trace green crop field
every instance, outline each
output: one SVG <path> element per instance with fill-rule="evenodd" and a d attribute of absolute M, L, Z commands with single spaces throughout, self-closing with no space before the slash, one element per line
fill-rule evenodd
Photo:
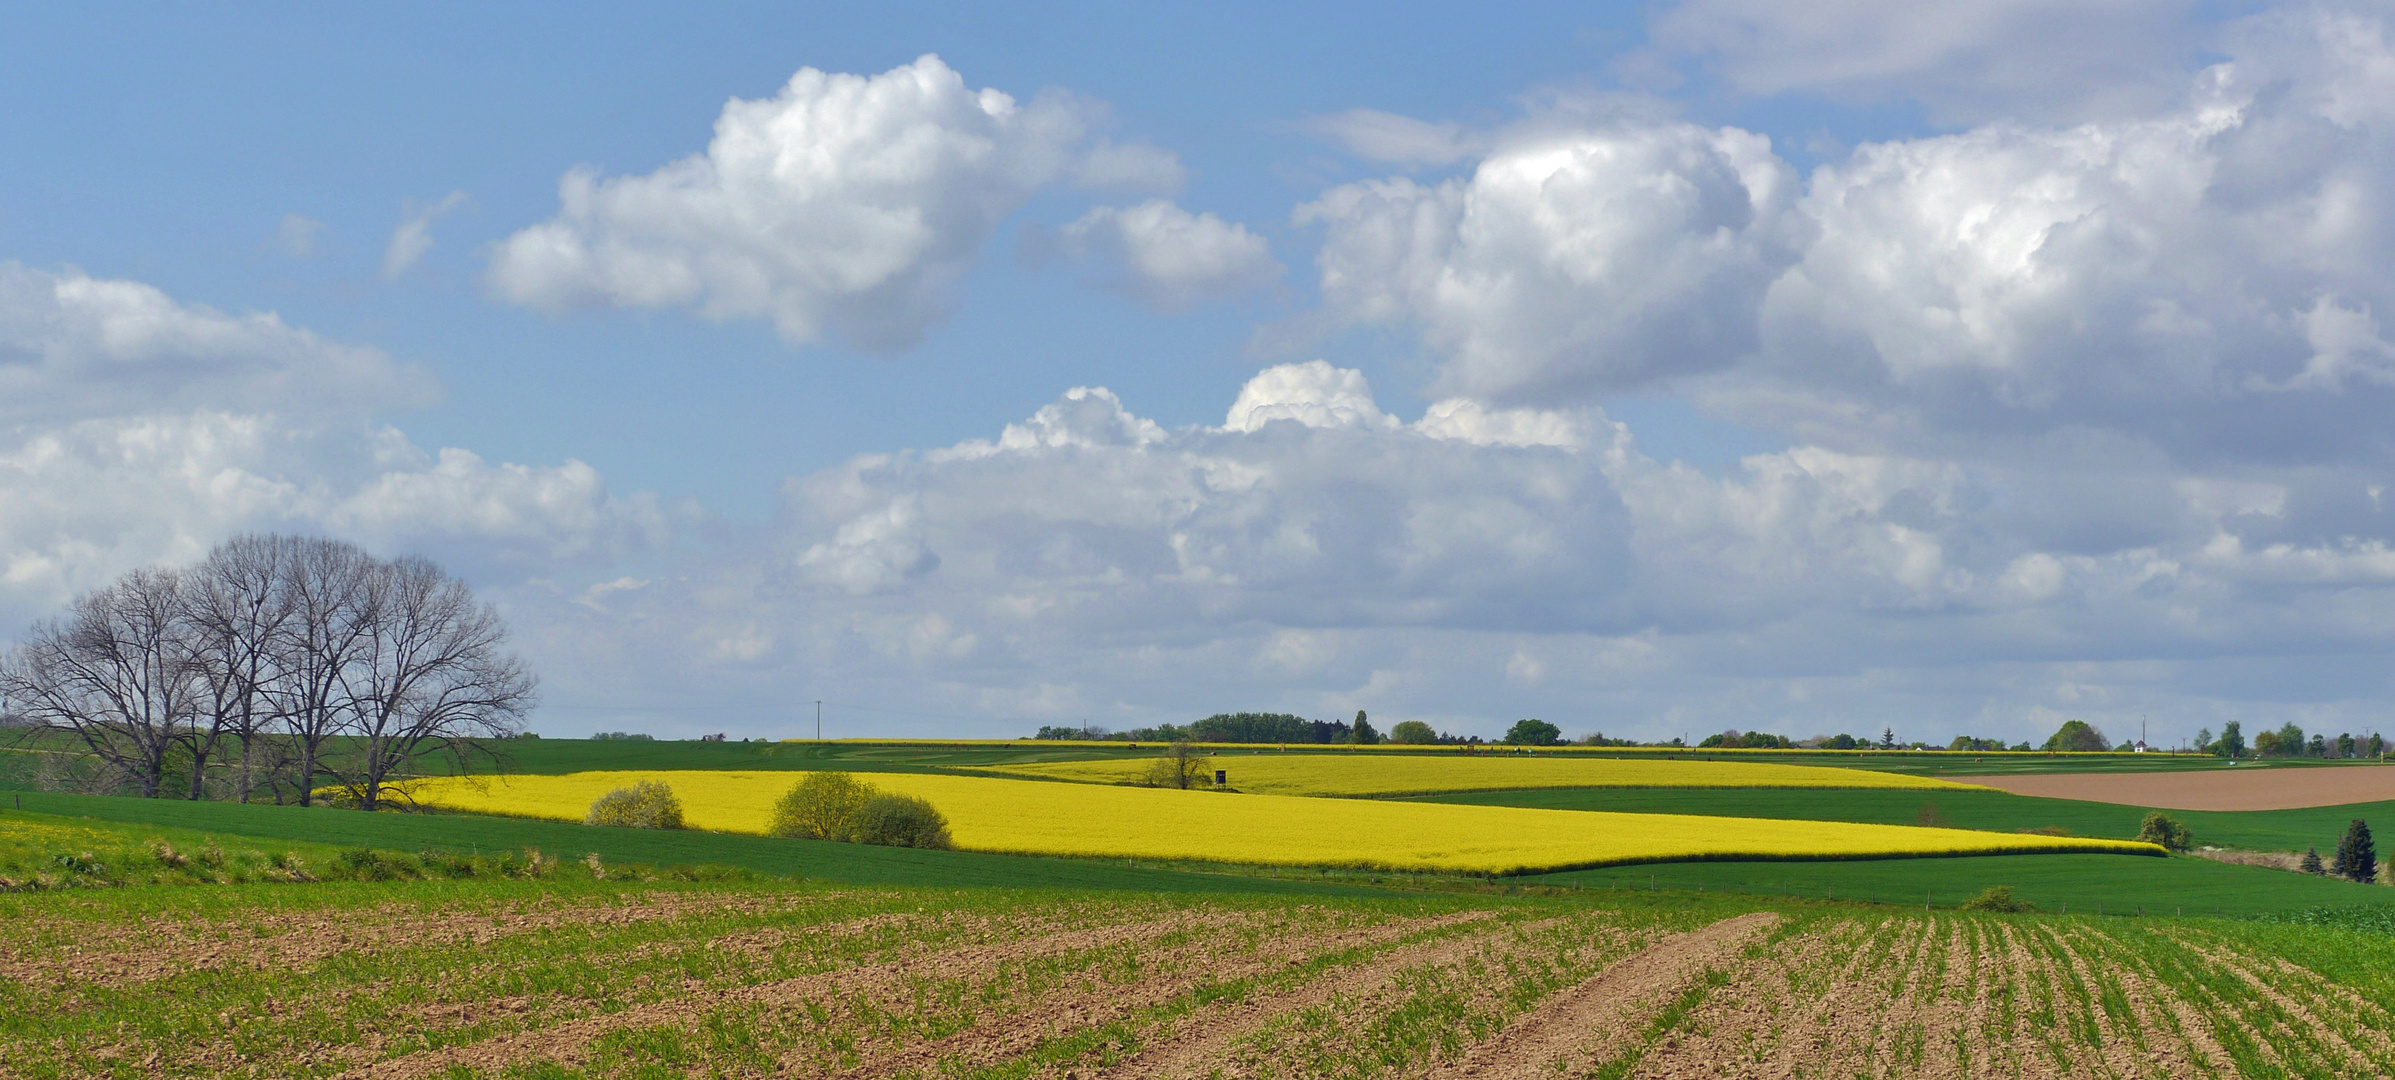
<path fill-rule="evenodd" d="M 595 828 L 578 824 L 487 816 L 385 813 L 367 814 L 341 810 L 34 793 L 17 796 L 26 811 L 129 826 L 178 828 L 188 835 L 217 835 L 252 845 L 303 842 L 326 852 L 352 848 L 493 855 L 530 848 L 574 860 L 595 852 L 606 862 L 660 866 L 728 866 L 770 875 L 858 884 L 1080 888 L 1174 892 L 1322 892 L 1351 888 L 1323 875 L 1248 873 L 1124 865 L 1118 862 L 920 850 L 706 832 Z"/>
<path fill-rule="evenodd" d="M 1387 1077 L 1549 1069 L 1606 1077 L 1667 1075 L 1682 1062 L 1739 1062 L 1766 1075 L 2103 1073 L 2143 1061 L 2151 1075 L 2344 1076 L 2395 1071 L 2395 889 L 2183 856 L 2023 855 L 1840 861 L 1694 861 L 1508 878 L 999 855 L 499 817 L 137 799 L 24 790 L 0 795 L 0 1075 L 632 1077 L 791 1073 L 1013 1080 L 1081 1075 Z M 2134 835 L 2138 808 L 1968 790 L 1611 788 L 1486 792 L 1435 801 L 1551 809 Z M 522 740 L 504 767 L 520 773 L 675 769 L 975 772 L 992 765 L 1153 755 L 1154 747 Z M 2395 809 L 2368 804 L 2295 811 L 2178 814 L 2202 841 L 2250 848 L 2332 847 L 2346 821 Z M 1957 910 L 1997 886 L 2038 914 Z"/>
<path fill-rule="evenodd" d="M 2165 860 L 2109 856 L 2019 856 L 1829 862 L 1753 861 L 1695 862 L 1592 870 L 1527 877 L 1525 882 L 1598 888 L 1648 888 L 1950 907 L 1992 886 L 2012 886 L 2020 897 L 2047 911 L 2115 915 L 2217 914 L 2237 917 L 2304 909 L 2395 906 L 2395 889 L 2182 856 Z"/>
<path fill-rule="evenodd" d="M 1998 831 L 2059 827 L 2079 836 L 2135 837 L 2147 809 L 2115 804 L 2021 796 L 2004 792 L 1956 790 L 1921 792 L 1839 789 L 1835 790 L 1584 788 L 1470 793 L 1421 797 L 1423 801 L 1561 809 L 1708 815 L 1897 824 L 1937 823 L 1959 828 Z M 2255 850 L 2331 849 L 2353 818 L 2395 829 L 2395 801 L 2300 809 L 2234 812 L 2169 810 L 2165 813 L 2191 826 L 2196 844 Z"/>
<path fill-rule="evenodd" d="M 0 896 L 0 1049 L 10 1075 L 585 1077 L 778 1074 L 927 1075 L 983 1080 L 1094 1074 L 1374 1077 L 1564 1068 L 1570 1075 L 1633 1076 L 1692 1062 L 1741 1063 L 1770 1075 L 2101 1075 L 2126 1058 L 2168 1075 L 2352 1076 L 2395 1068 L 2395 936 L 2212 919 L 1926 913 L 1895 906 L 1621 889 L 1498 895 L 1287 896 L 571 878 L 151 888 Z"/>

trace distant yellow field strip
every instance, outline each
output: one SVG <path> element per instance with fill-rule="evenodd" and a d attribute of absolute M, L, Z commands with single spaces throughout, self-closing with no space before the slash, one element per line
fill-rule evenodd
<path fill-rule="evenodd" d="M 1857 858 L 1919 855 L 2081 852 L 2162 853 L 2160 848 L 2131 842 L 1847 823 L 1588 812 L 1223 793 L 937 775 L 872 773 L 858 775 L 884 790 L 926 797 L 946 815 L 959 848 L 998 853 L 1198 860 L 1258 864 L 1509 873 L 1685 859 L 1762 858 Z M 671 783 L 695 829 L 762 833 L 770 805 L 802 775 L 790 772 L 662 771 L 423 781 L 415 797 L 432 804 L 465 811 L 577 820 L 602 793 L 647 778 Z"/>
<path fill-rule="evenodd" d="M 1980 787 L 1931 778 L 1844 768 L 1766 763 L 1612 759 L 1489 753 L 1445 756 L 1262 753 L 1216 756 L 1212 766 L 1227 771 L 1230 786 L 1244 793 L 1313 796 L 1375 796 L 1557 787 L 1683 787 L 1948 789 Z M 1022 764 L 990 767 L 995 771 L 1058 779 L 1119 783 L 1144 777 L 1154 758 Z"/>

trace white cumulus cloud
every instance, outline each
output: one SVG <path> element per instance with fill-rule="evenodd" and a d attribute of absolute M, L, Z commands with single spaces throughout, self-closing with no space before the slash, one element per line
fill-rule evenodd
<path fill-rule="evenodd" d="M 231 315 L 200 305 L 183 304 L 145 283 L 28 268 L 13 262 L 0 262 L 0 431 L 9 425 L 50 424 L 99 416 L 211 407 L 244 410 L 316 410 L 425 405 L 439 392 L 430 375 L 372 348 L 340 343 L 288 325 L 272 312 Z"/>
<path fill-rule="evenodd" d="M 603 685 L 634 655 L 662 682 L 714 695 L 762 694 L 793 678 L 830 677 L 935 711 L 989 717 L 974 729 L 996 734 L 1046 722 L 1144 723 L 1247 707 L 1414 717 L 1494 735 L 1512 715 L 1546 715 L 1571 729 L 1669 738 L 1685 723 L 1806 734 L 1894 725 L 1909 737 L 2043 737 L 2054 709 L 2100 721 L 2142 709 L 2201 721 L 2273 715 L 2323 689 L 2287 648 L 2375 654 L 2395 643 L 2395 521 L 2339 476 L 2294 473 L 2229 480 L 2177 470 L 2150 455 L 2055 483 L 2051 468 L 1800 446 L 1708 472 L 1646 458 L 1628 431 L 1592 409 L 1543 410 L 1443 399 L 1409 424 L 1381 407 L 1361 373 L 1313 361 L 1263 370 L 1241 390 L 1222 427 L 1161 428 L 1100 388 L 1077 388 L 991 439 L 864 457 L 790 481 L 783 520 L 753 548 L 593 603 L 560 593 L 560 649 Z M 2373 693 L 2346 679 L 2307 716 L 2352 723 Z M 955 723 L 883 719 L 872 730 L 955 731 Z"/>
<path fill-rule="evenodd" d="M 231 314 L 177 301 L 150 285 L 0 264 L 0 626 L 20 624 L 136 565 L 190 560 L 233 532 L 273 529 L 331 533 L 389 550 L 427 550 L 470 572 L 520 574 L 659 548 L 675 521 L 652 497 L 612 495 L 593 469 L 577 461 L 544 467 L 489 462 L 461 449 L 428 454 L 371 414 L 428 403 L 440 389 L 429 375 L 370 348 L 330 341 L 265 313 Z"/>
<path fill-rule="evenodd" d="M 1058 237 L 1064 251 L 1091 264 L 1091 282 L 1099 287 L 1129 295 L 1163 311 L 1185 310 L 1202 301 L 1225 297 L 1271 284 L 1284 272 L 1281 264 L 1272 257 L 1268 241 L 1240 224 L 1230 223 L 1212 213 L 1193 214 L 1167 200 L 1157 199 L 1126 207 L 1096 207 L 1063 228 Z"/>
<path fill-rule="evenodd" d="M 495 292 L 510 301 L 552 311 L 583 307 L 692 307 L 708 319 L 769 318 L 785 340 L 807 343 L 830 333 L 868 349 L 911 345 L 946 312 L 953 287 L 1001 220 L 1043 187 L 1067 181 L 1107 187 L 1178 182 L 1178 165 L 1159 150 L 1092 141 L 1096 107 L 1058 93 L 1022 101 L 994 89 L 974 90 L 936 56 L 871 77 L 801 69 L 774 97 L 726 103 L 706 150 L 647 174 L 609 177 L 585 167 L 565 175 L 557 217 L 513 234 L 497 247 L 488 275 Z"/>
<path fill-rule="evenodd" d="M 1797 194 L 1794 174 L 1755 133 L 1674 123 L 1625 122 L 1598 128 L 1525 131 L 1485 157 L 1470 175 L 1429 187 L 1401 177 L 1341 186 L 1297 210 L 1295 220 L 1325 232 L 1318 263 L 1327 312 L 1346 321 L 1410 324 L 1446 359 L 1445 386 L 1468 396 L 1499 398 L 1555 397 L 1627 390 L 1663 378 L 1728 366 L 1755 345 L 1755 302 L 1798 250 L 1802 223 L 1787 211 Z"/>

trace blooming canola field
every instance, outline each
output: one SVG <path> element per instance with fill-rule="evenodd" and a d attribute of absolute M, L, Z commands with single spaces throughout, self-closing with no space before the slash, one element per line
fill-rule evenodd
<path fill-rule="evenodd" d="M 1830 822 L 1589 812 L 1174 790 L 935 774 L 859 773 L 882 790 L 924 797 L 945 813 L 958 848 L 997 853 L 1206 861 L 1246 864 L 1508 874 L 1691 859 L 1837 859 L 2070 852 L 2160 855 L 2160 847 L 2124 841 Z M 422 803 L 462 811 L 577 821 L 600 794 L 643 780 L 663 780 L 680 796 L 690 828 L 763 834 L 773 802 L 800 778 L 788 771 L 627 771 L 419 781 L 412 794 Z"/>
<path fill-rule="evenodd" d="M 1212 765 L 1228 772 L 1230 786 L 1244 793 L 1306 796 L 1382 796 L 1565 787 L 1985 789 L 1976 785 L 1918 776 L 1831 767 L 1751 762 L 1603 758 L 1561 755 L 1389 751 L 1377 753 L 1260 753 L 1217 756 Z M 1145 776 L 1155 759 L 1117 759 L 992 766 L 992 771 L 1032 777 L 1102 783 L 1134 782 Z"/>

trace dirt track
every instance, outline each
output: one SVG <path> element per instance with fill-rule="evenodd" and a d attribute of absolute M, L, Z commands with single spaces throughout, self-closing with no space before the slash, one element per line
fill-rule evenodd
<path fill-rule="evenodd" d="M 2395 800 L 2395 766 L 2371 765 L 2347 766 L 2281 766 L 2253 765 L 2201 771 L 2122 774 L 2108 773 L 1972 776 L 1966 780 L 2026 796 L 2061 798 L 2170 809 L 2235 811 L 2289 809 Z"/>

